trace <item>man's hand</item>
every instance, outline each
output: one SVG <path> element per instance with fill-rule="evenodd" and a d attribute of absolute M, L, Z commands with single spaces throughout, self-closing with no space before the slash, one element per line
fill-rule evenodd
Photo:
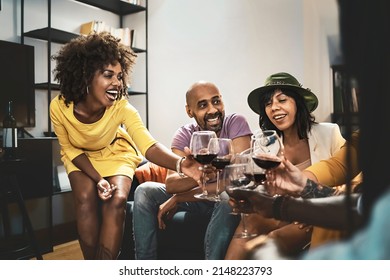
<path fill-rule="evenodd" d="M 175 196 L 173 196 L 159 206 L 159 210 L 157 216 L 159 227 L 159 229 L 165 229 L 166 227 L 164 220 L 165 219 L 171 219 L 176 212 L 177 210 L 177 204 Z"/>

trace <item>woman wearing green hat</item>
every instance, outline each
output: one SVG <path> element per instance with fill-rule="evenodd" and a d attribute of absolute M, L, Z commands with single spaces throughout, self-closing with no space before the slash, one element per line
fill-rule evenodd
<path fill-rule="evenodd" d="M 318 100 L 315 94 L 308 89 L 303 88 L 296 78 L 289 73 L 281 72 L 272 75 L 267 78 L 264 85 L 252 91 L 248 97 L 248 105 L 255 113 L 259 114 L 259 125 L 262 130 L 276 130 L 281 137 L 284 145 L 284 154 L 287 159 L 300 169 L 303 170 L 314 163 L 328 158 L 338 151 L 345 141 L 341 134 L 339 125 L 331 123 L 315 123 L 315 118 L 311 113 L 318 107 Z M 290 254 L 297 254 L 305 244 L 310 243 L 311 233 L 311 228 L 298 223 L 287 224 L 277 220 L 263 218 L 259 215 L 251 214 L 247 223 L 248 230 L 261 234 L 267 234 L 275 238 L 282 238 Z M 247 240 L 235 238 L 231 242 L 226 255 L 226 259 L 240 259 L 245 258 L 244 245 Z M 236 230 L 241 231 L 241 223 Z"/>

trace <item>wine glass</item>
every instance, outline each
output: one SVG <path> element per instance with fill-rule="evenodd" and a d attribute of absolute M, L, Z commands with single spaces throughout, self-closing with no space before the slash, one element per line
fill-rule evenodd
<path fill-rule="evenodd" d="M 233 151 L 233 143 L 231 139 L 225 138 L 211 138 L 209 144 L 211 149 L 211 146 L 218 146 L 218 150 L 217 155 L 212 161 L 211 164 L 217 169 L 216 180 L 217 178 L 216 187 L 216 191 L 215 195 L 210 197 L 209 200 L 215 201 L 219 201 L 221 200 L 219 192 L 219 187 L 220 175 L 221 171 L 225 168 L 225 166 L 229 165 L 233 156 L 234 152 Z"/>
<path fill-rule="evenodd" d="M 258 137 L 254 138 L 252 142 L 253 146 L 252 158 L 255 163 L 260 167 L 264 169 L 269 169 L 277 167 L 281 163 L 281 159 L 283 155 L 284 151 L 283 143 L 275 130 L 264 130 Z"/>
<path fill-rule="evenodd" d="M 253 141 L 260 137 L 263 133 L 264 132 L 260 129 L 259 129 L 255 131 L 254 131 L 251 137 L 251 148 L 252 146 Z"/>
<path fill-rule="evenodd" d="M 217 138 L 216 132 L 212 131 L 194 131 L 191 137 L 190 146 L 191 153 L 195 160 L 202 164 L 203 164 L 202 181 L 202 193 L 193 195 L 197 198 L 202 199 L 206 199 L 209 197 L 208 192 L 206 186 L 206 182 L 205 169 L 207 169 L 211 163 L 213 159 L 217 156 L 217 154 L 219 147 L 215 145 L 210 145 L 210 139 Z"/>
<path fill-rule="evenodd" d="M 247 190 L 249 189 L 248 186 L 251 182 L 245 174 L 247 171 L 248 163 L 235 163 L 237 164 L 232 164 L 225 167 L 222 173 L 221 180 L 221 186 L 224 186 L 225 190 L 230 197 L 234 198 L 237 202 L 244 198 L 237 196 L 233 196 L 233 190 L 238 189 L 236 188 Z M 255 236 L 258 234 L 248 232 L 246 225 L 246 218 L 245 220 L 247 214 L 243 213 L 240 213 L 242 222 L 243 228 L 242 232 L 234 235 L 234 237 L 239 238 L 250 238 Z"/>
<path fill-rule="evenodd" d="M 250 148 L 240 153 L 237 157 L 242 163 L 246 163 L 247 168 L 245 174 L 250 181 L 254 183 L 253 184 L 246 186 L 251 189 L 255 189 L 266 181 L 265 169 L 264 169 L 260 167 L 254 162 L 253 157 L 253 148 Z"/>

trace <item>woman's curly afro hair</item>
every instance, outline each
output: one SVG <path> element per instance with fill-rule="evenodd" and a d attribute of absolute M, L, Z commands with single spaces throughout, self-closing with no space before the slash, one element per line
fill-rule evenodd
<path fill-rule="evenodd" d="M 77 103 L 85 98 L 88 86 L 91 82 L 97 70 L 103 71 L 106 66 L 110 65 L 120 64 L 123 72 L 122 83 L 122 88 L 117 98 L 118 99 L 127 94 L 127 86 L 129 75 L 135 62 L 136 55 L 132 52 L 130 48 L 120 43 L 120 39 L 116 38 L 106 31 L 101 33 L 94 33 L 87 36 L 82 35 L 72 40 L 61 48 L 57 54 L 52 56 L 52 59 L 56 61 L 56 66 L 53 72 L 55 80 L 59 82 L 60 86 L 61 95 L 67 105 L 71 102 Z"/>

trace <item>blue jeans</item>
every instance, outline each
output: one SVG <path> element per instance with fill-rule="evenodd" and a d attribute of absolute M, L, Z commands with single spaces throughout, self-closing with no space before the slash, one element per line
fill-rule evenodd
<path fill-rule="evenodd" d="M 160 205 L 170 198 L 172 195 L 167 193 L 164 184 L 153 182 L 145 182 L 137 187 L 134 197 L 133 222 L 133 227 L 136 259 L 157 259 L 157 236 L 158 226 L 157 215 Z M 205 238 L 205 259 L 224 259 L 225 254 L 235 230 L 239 222 L 239 216 L 229 214 L 232 210 L 228 203 L 228 195 L 222 192 L 222 201 L 217 203 L 206 201 L 181 203 L 178 205 L 180 209 L 205 215 L 205 219 L 211 213 L 211 218 L 206 231 Z"/>

